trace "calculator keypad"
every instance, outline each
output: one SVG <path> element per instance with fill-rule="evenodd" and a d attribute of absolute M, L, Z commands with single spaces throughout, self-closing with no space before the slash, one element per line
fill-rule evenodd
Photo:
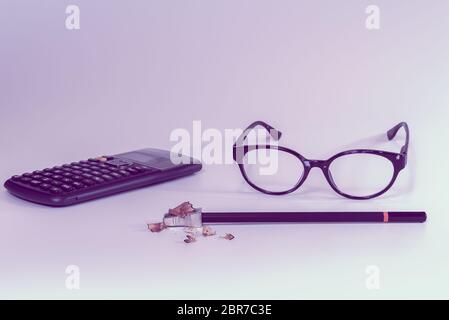
<path fill-rule="evenodd" d="M 15 182 L 48 193 L 57 195 L 70 193 L 78 190 L 106 184 L 158 171 L 157 169 L 146 167 L 131 163 L 127 163 L 120 160 L 109 157 L 101 157 L 93 159 L 84 160 L 54 167 L 14 176 L 10 179 Z"/>

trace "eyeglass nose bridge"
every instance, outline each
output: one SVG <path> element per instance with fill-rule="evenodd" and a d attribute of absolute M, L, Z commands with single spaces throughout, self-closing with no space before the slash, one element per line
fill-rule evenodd
<path fill-rule="evenodd" d="M 306 160 L 305 162 L 304 160 L 304 165 L 309 169 L 315 168 L 315 167 L 319 168 L 324 172 L 328 170 L 329 162 L 326 160 Z"/>

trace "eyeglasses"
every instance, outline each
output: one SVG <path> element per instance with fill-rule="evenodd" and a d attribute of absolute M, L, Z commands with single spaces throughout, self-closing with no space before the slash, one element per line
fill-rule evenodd
<path fill-rule="evenodd" d="M 321 169 L 327 181 L 333 190 L 344 197 L 358 200 L 369 199 L 380 196 L 391 188 L 401 170 L 406 166 L 409 141 L 409 129 L 407 123 L 401 122 L 386 132 L 388 140 L 392 140 L 400 129 L 404 128 L 406 134 L 405 142 L 399 153 L 368 149 L 359 149 L 344 151 L 337 154 L 326 160 L 311 160 L 288 148 L 276 145 L 243 145 L 252 130 L 258 126 L 263 127 L 276 142 L 281 136 L 281 132 L 262 121 L 256 121 L 247 127 L 233 145 L 233 158 L 237 163 L 244 178 L 250 186 L 263 193 L 274 195 L 282 195 L 290 193 L 296 190 L 305 182 L 311 169 L 316 167 Z"/>

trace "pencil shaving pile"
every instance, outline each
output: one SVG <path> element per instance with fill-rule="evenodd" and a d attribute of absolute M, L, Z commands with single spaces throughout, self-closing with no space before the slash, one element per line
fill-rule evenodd
<path fill-rule="evenodd" d="M 204 237 L 208 237 L 215 236 L 216 232 L 209 226 L 204 226 L 201 228 L 197 228 L 189 227 L 183 228 L 187 238 L 183 239 L 185 243 L 193 243 L 197 241 L 197 236 L 200 235 Z M 169 209 L 169 214 L 174 216 L 185 217 L 194 213 L 195 211 L 193 205 L 189 202 L 184 202 L 172 209 Z M 158 223 L 148 223 L 147 225 L 148 229 L 152 232 L 161 232 L 168 227 L 162 222 Z M 232 240 L 236 237 L 230 233 L 226 233 L 226 234 L 219 237 L 227 240 Z"/>

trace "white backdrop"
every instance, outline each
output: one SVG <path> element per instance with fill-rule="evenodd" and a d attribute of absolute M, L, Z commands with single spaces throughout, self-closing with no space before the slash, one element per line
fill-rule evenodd
<path fill-rule="evenodd" d="M 362 202 L 346 200 L 333 193 L 318 170 L 313 171 L 302 191 L 283 197 L 264 196 L 246 186 L 235 165 L 207 166 L 195 176 L 68 208 L 56 209 L 27 203 L 9 195 L 5 189 L 0 195 L 0 298 L 449 298 L 448 209 L 446 186 L 449 176 L 447 167 L 449 54 L 447 13 L 449 5 L 446 1 L 376 1 L 381 11 L 381 30 L 370 31 L 365 28 L 365 1 L 177 1 L 96 1 L 77 1 L 81 12 L 81 30 L 70 31 L 64 27 L 65 4 L 58 1 L 2 1 L 0 5 L 0 86 L 0 146 L 2 151 L 0 174 L 2 181 L 15 174 L 103 154 L 113 154 L 145 147 L 171 148 L 169 136 L 174 128 L 191 128 L 193 120 L 201 120 L 203 128 L 241 128 L 255 120 L 264 120 L 283 131 L 282 143 L 311 158 L 325 158 L 349 147 L 358 146 L 399 151 L 401 142 L 380 143 L 379 136 L 399 121 L 408 121 L 411 131 L 409 163 L 390 192 L 378 199 Z M 430 219 L 423 225 L 341 225 L 217 226 L 218 233 L 232 232 L 235 240 L 203 239 L 192 245 L 183 244 L 183 232 L 148 233 L 145 222 L 158 220 L 167 209 L 186 200 L 209 211 L 242 210 L 427 210 Z M 65 269 L 69 264 L 80 267 L 80 290 L 67 290 Z M 379 270 L 379 290 L 371 290 L 366 284 L 369 265 Z"/>

